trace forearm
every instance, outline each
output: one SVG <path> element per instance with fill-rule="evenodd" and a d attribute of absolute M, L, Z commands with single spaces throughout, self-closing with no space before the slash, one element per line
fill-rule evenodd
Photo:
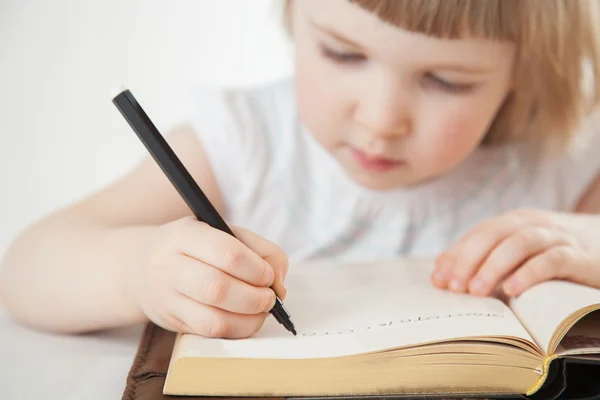
<path fill-rule="evenodd" d="M 16 320 L 36 328 L 62 332 L 81 332 L 142 322 L 146 319 L 129 290 L 130 280 L 134 278 L 134 269 L 141 264 L 157 227 L 125 227 L 113 228 L 100 225 L 74 215 L 62 216 L 48 219 L 29 229 L 16 240 L 7 253 L 0 274 L 0 295 L 3 305 Z"/>

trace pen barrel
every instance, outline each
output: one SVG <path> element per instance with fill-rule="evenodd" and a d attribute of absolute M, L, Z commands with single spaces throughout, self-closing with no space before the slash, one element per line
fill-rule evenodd
<path fill-rule="evenodd" d="M 126 89 L 113 98 L 113 103 L 119 111 L 180 195 L 189 207 L 197 219 L 206 223 L 212 227 L 235 237 L 234 233 L 225 222 L 163 137 L 130 91 Z M 295 334 L 295 329 L 287 311 L 278 297 L 275 304 L 270 312 L 286 329 Z"/>
<path fill-rule="evenodd" d="M 113 102 L 139 138 L 155 161 L 160 167 L 198 220 L 206 223 L 212 227 L 236 237 L 192 177 L 142 108 L 138 103 L 129 90 L 125 90 L 114 98 Z"/>
<path fill-rule="evenodd" d="M 282 324 L 288 331 L 295 332 L 294 327 L 289 314 L 280 299 L 277 297 L 274 307 L 269 311 L 281 325 Z"/>

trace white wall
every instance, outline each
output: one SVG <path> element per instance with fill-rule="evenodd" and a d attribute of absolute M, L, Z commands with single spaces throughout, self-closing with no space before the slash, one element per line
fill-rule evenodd
<path fill-rule="evenodd" d="M 106 0 L 98 1 L 64 0 L 0 0 L 0 256 L 17 233 L 34 220 L 110 182 L 138 162 L 146 151 L 111 102 L 111 91 L 122 84 L 129 87 L 163 133 L 189 110 L 189 90 L 199 84 L 243 84 L 266 80 L 289 74 L 289 47 L 281 28 L 279 16 L 281 0 Z"/>

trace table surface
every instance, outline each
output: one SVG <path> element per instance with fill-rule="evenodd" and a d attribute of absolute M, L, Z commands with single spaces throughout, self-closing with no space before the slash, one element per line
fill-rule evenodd
<path fill-rule="evenodd" d="M 18 400 L 25 399 L 96 400 L 113 400 L 121 399 L 127 377 L 143 330 L 143 325 L 78 336 L 56 335 L 36 331 L 16 324 L 0 307 L 0 399 L 9 399 Z"/>
<path fill-rule="evenodd" d="M 2 308 L 0 308 L 0 399 L 23 400 L 35 399 L 54 400 L 119 400 L 122 396 L 127 376 L 135 355 L 144 329 L 143 325 L 105 331 L 98 333 L 82 335 L 58 335 L 40 332 L 22 326 L 14 322 Z"/>

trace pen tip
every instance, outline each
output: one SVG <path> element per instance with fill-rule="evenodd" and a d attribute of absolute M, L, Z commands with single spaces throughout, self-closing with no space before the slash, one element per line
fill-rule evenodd
<path fill-rule="evenodd" d="M 292 332 L 295 337 L 297 334 L 296 330 L 293 328 L 292 327 L 291 332 Z"/>

